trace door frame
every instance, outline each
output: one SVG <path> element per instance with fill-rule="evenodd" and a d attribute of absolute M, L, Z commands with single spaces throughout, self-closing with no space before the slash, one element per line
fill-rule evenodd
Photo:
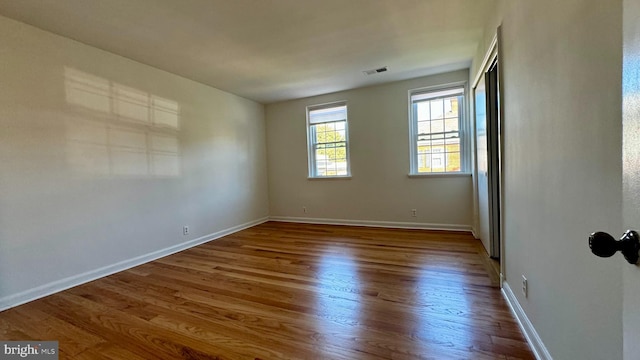
<path fill-rule="evenodd" d="M 490 207 L 492 203 L 491 198 L 492 193 L 498 195 L 498 208 L 493 210 L 489 209 L 490 213 L 497 213 L 499 222 L 497 227 L 490 217 L 490 234 L 497 234 L 499 245 L 500 277 L 500 287 L 506 279 L 505 262 L 504 221 L 504 175 L 503 171 L 504 165 L 504 128 L 503 124 L 504 118 L 504 93 L 503 58 L 500 54 L 502 39 L 502 26 L 498 26 L 494 36 L 473 81 L 472 85 L 473 95 L 469 97 L 475 99 L 475 90 L 483 77 L 497 62 L 498 66 L 498 114 L 496 136 L 487 139 L 492 139 L 492 144 L 487 144 L 488 147 L 494 146 L 497 151 L 497 166 L 489 167 L 489 171 L 497 171 L 497 182 L 493 187 L 489 189 Z M 478 221 L 479 217 L 478 199 L 479 193 L 477 182 L 478 179 L 477 154 L 474 154 L 474 209 L 475 221 Z M 471 108 L 473 109 L 474 143 L 476 138 L 475 103 Z M 495 246 L 494 242 L 495 236 L 490 235 L 490 250 Z M 492 187 L 491 180 L 488 185 Z M 491 163 L 491 158 L 487 160 Z M 496 184 L 498 189 L 494 189 Z"/>

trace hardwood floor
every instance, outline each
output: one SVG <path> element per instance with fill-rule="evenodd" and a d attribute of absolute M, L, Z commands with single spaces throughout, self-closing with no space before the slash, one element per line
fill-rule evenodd
<path fill-rule="evenodd" d="M 0 313 L 0 338 L 4 340 L 59 340 L 61 359 L 442 359 L 534 359 L 497 286 L 497 278 L 479 241 L 464 233 L 295 224 L 269 222 L 200 246 Z"/>

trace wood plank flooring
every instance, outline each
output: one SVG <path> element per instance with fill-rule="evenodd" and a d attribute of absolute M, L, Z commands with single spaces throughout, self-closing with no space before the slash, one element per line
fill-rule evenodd
<path fill-rule="evenodd" d="M 297 224 L 269 222 L 161 259 L 0 313 L 0 340 L 59 340 L 61 359 L 403 359 L 534 359 L 497 286 L 497 278 L 479 242 L 466 233 Z"/>

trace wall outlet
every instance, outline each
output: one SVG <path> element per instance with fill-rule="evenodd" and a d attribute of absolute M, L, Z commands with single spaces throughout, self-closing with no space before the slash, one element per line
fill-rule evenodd
<path fill-rule="evenodd" d="M 522 292 L 525 298 L 529 297 L 528 296 L 528 283 L 527 279 L 523 274 L 522 276 Z"/>
<path fill-rule="evenodd" d="M 307 213 L 307 209 L 306 206 L 304 206 L 302 207 L 303 213 L 307 214 L 305 213 Z"/>
<path fill-rule="evenodd" d="M 188 235 L 189 233 L 189 227 L 185 225 L 184 227 L 183 225 L 183 235 Z"/>
<path fill-rule="evenodd" d="M 412 218 L 413 217 L 417 217 L 417 209 L 411 209 Z"/>

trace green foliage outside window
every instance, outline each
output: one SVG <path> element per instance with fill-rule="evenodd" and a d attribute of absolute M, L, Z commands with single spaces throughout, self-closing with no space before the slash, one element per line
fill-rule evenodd
<path fill-rule="evenodd" d="M 316 155 L 321 155 L 326 159 L 333 161 L 346 161 L 346 135 L 344 122 L 335 122 L 333 123 L 324 123 L 315 125 L 316 146 Z"/>

